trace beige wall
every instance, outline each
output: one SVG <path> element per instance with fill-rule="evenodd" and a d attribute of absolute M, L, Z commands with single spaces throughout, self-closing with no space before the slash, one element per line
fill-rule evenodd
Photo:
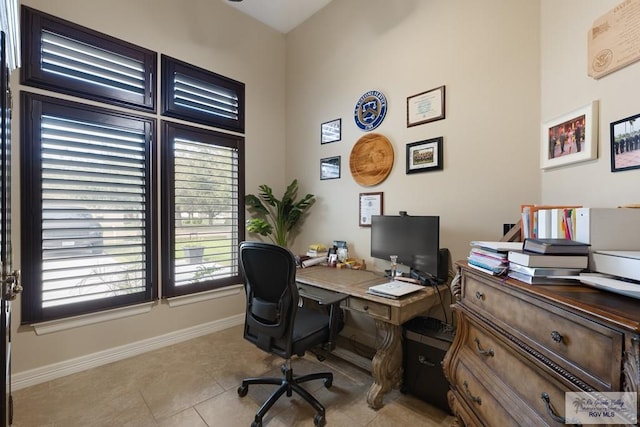
<path fill-rule="evenodd" d="M 272 185 L 278 194 L 293 177 L 300 181 L 301 193 L 312 192 L 319 198 L 293 248 L 300 252 L 312 241 L 348 240 L 351 252 L 376 268 L 369 256 L 369 229 L 358 227 L 358 193 L 382 190 L 386 215 L 405 210 L 413 215 L 441 215 L 441 246 L 450 248 L 454 259 L 466 258 L 469 240 L 499 238 L 502 223 L 516 221 L 521 202 L 580 203 L 589 206 L 611 206 L 638 201 L 637 171 L 612 174 L 609 170 L 608 122 L 639 112 L 628 94 L 637 83 L 638 63 L 597 81 L 586 76 L 586 32 L 593 20 L 617 4 L 618 0 L 459 0 L 453 1 L 399 0 L 337 0 L 285 37 L 215 0 L 150 0 L 72 1 L 24 0 L 26 4 L 247 83 L 247 192 L 253 192 L 262 182 Z M 37 338 L 27 326 L 14 331 L 14 374 L 175 331 L 242 312 L 242 298 L 234 297 L 171 310 L 162 303 L 148 314 Z M 598 160 L 542 173 L 539 168 L 540 124 L 595 99 L 600 99 L 600 147 Z M 353 122 L 354 105 L 363 92 L 374 89 L 384 92 L 389 103 L 388 116 L 377 130 L 392 140 L 396 162 L 388 179 L 375 187 L 361 187 L 349 173 L 349 153 L 362 133 Z M 406 128 L 406 97 L 442 85 L 447 85 L 447 119 L 411 128 Z M 405 147 L 407 143 L 444 136 L 444 171 L 405 175 Z M 319 158 L 342 155 L 342 178 L 335 180 L 319 181 Z M 320 123 L 342 117 L 342 141 L 322 146 L 319 141 Z M 13 140 L 17 155 L 18 124 L 16 120 Z M 15 93 L 19 89 L 17 73 L 11 77 Z"/>
<path fill-rule="evenodd" d="M 23 4 L 207 69 L 246 83 L 246 118 L 246 183 L 248 189 L 266 181 L 279 188 L 284 186 L 285 97 L 285 41 L 283 35 L 253 20 L 221 1 L 203 0 L 176 1 L 172 0 L 119 0 L 99 1 L 69 0 L 24 0 Z M 20 316 L 20 302 L 14 304 L 13 371 L 18 377 L 24 372 L 118 347 L 127 345 L 243 313 L 244 296 L 240 293 L 236 295 L 171 309 L 163 302 L 156 305 L 150 313 L 37 337 L 29 326 L 18 327 Z M 14 159 L 18 159 L 19 118 L 18 93 L 20 89 L 18 71 L 11 76 L 14 95 L 14 108 L 13 139 Z M 14 166 L 14 242 L 19 242 L 19 170 L 17 162 Z M 15 244 L 15 262 L 19 268 L 19 244 Z M 23 88 L 36 92 L 33 88 Z"/>
<path fill-rule="evenodd" d="M 639 113 L 638 98 L 638 77 L 640 73 L 640 63 L 636 63 L 597 80 L 587 76 L 587 33 L 594 21 L 622 2 L 621 0 L 541 0 L 541 58 L 542 62 L 541 85 L 541 102 L 542 122 L 574 110 L 595 100 L 599 100 L 599 147 L 597 160 L 546 171 L 541 174 L 542 201 L 549 204 L 562 203 L 575 203 L 590 207 L 615 207 L 621 205 L 640 202 L 640 170 L 635 170 L 612 173 L 610 167 L 610 123 Z"/>
<path fill-rule="evenodd" d="M 287 177 L 298 178 L 305 189 L 319 198 L 294 246 L 298 250 L 315 241 L 330 243 L 333 239 L 347 240 L 351 253 L 373 265 L 370 255 L 370 228 L 358 228 L 358 196 L 360 192 L 380 191 L 384 193 L 384 213 L 395 215 L 402 210 L 414 215 L 441 215 L 441 247 L 449 247 L 454 260 L 467 257 L 470 240 L 496 240 L 501 236 L 502 224 L 516 222 L 521 202 L 540 202 L 540 182 L 538 165 L 540 108 L 539 3 L 527 0 L 468 0 L 446 1 L 405 0 L 399 1 L 336 0 L 287 36 Z M 394 145 L 395 161 L 389 177 L 379 185 L 363 188 L 350 175 L 349 156 L 354 143 L 364 134 L 354 123 L 354 106 L 364 92 L 375 89 L 384 93 L 388 101 L 388 113 L 382 124 L 374 131 L 384 134 Z M 406 97 L 446 84 L 446 119 L 410 128 L 406 127 Z M 444 136 L 444 171 L 406 175 L 406 144 L 440 136 Z M 319 181 L 319 158 L 341 155 L 342 166 L 341 179 Z M 319 141 L 320 123 L 342 117 L 342 141 L 321 146 Z"/>

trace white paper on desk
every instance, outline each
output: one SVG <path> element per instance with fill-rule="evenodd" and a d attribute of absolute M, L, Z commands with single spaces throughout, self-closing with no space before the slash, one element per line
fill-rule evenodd
<path fill-rule="evenodd" d="M 301 262 L 302 267 L 308 267 L 326 262 L 327 258 L 326 256 L 319 256 L 321 257 L 316 257 L 307 259 Z"/>
<path fill-rule="evenodd" d="M 397 298 L 420 290 L 425 288 L 424 286 L 406 282 L 394 280 L 390 282 L 381 284 L 369 287 L 369 292 L 375 294 Z"/>

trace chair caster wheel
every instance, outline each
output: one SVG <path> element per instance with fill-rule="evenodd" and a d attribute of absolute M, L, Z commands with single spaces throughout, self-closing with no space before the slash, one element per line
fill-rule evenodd
<path fill-rule="evenodd" d="M 324 382 L 324 387 L 328 389 L 332 386 L 332 379 L 326 379 Z"/>
<path fill-rule="evenodd" d="M 317 427 L 323 427 L 326 423 L 326 422 L 324 414 L 316 414 L 314 418 L 314 425 Z"/>
<path fill-rule="evenodd" d="M 248 386 L 243 386 L 241 385 L 237 390 L 238 395 L 241 397 L 243 397 L 247 395 L 248 391 Z"/>
<path fill-rule="evenodd" d="M 253 423 L 252 421 L 251 427 L 262 427 L 262 421 L 254 421 Z"/>

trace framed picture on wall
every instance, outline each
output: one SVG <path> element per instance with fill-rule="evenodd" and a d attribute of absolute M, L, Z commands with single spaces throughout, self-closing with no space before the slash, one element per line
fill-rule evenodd
<path fill-rule="evenodd" d="M 443 136 L 422 141 L 407 144 L 406 149 L 406 174 L 434 171 L 443 169 Z"/>
<path fill-rule="evenodd" d="M 337 119 L 327 122 L 321 124 L 321 144 L 323 144 L 340 141 L 341 139 L 341 119 Z"/>
<path fill-rule="evenodd" d="M 640 113 L 633 116 L 610 123 L 611 155 L 611 171 L 616 172 L 640 168 Z"/>
<path fill-rule="evenodd" d="M 335 157 L 322 158 L 320 161 L 320 180 L 336 179 L 341 177 L 341 156 L 333 156 Z"/>
<path fill-rule="evenodd" d="M 379 192 L 359 193 L 359 226 L 364 227 L 371 227 L 372 220 L 372 216 L 377 215 L 383 215 L 383 193 Z"/>
<path fill-rule="evenodd" d="M 597 158 L 598 128 L 598 101 L 594 101 L 589 104 L 542 124 L 541 139 L 541 169 L 547 169 Z"/>
<path fill-rule="evenodd" d="M 411 96 L 407 98 L 407 127 L 415 126 L 443 119 L 445 118 L 445 86 L 442 86 Z"/>

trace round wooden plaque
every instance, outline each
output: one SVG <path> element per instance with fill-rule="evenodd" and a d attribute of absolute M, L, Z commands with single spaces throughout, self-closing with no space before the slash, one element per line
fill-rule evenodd
<path fill-rule="evenodd" d="M 368 133 L 360 138 L 356 143 L 353 148 L 350 155 L 350 170 L 353 177 L 356 182 L 364 186 L 372 186 L 380 183 L 386 179 L 392 169 L 394 161 L 394 152 L 393 147 L 389 140 L 383 135 L 376 133 Z"/>

